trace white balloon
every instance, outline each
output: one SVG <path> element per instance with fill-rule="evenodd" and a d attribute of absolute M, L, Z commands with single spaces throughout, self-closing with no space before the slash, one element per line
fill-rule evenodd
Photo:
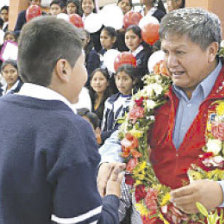
<path fill-rule="evenodd" d="M 100 14 L 92 13 L 86 17 L 84 21 L 84 26 L 85 30 L 86 30 L 90 33 L 94 33 L 98 31 L 99 31 L 102 26 L 102 21 L 100 16 L 98 15 Z"/>
<path fill-rule="evenodd" d="M 148 62 L 148 69 L 150 73 L 153 72 L 153 67 L 154 67 L 156 63 L 161 62 L 159 61 L 164 60 L 165 54 L 162 50 L 160 50 L 155 52 L 149 57 Z"/>
<path fill-rule="evenodd" d="M 99 13 L 100 16 L 103 24 L 104 26 L 108 26 L 112 27 L 116 30 L 118 30 L 122 28 L 123 26 L 123 20 L 124 16 L 122 10 L 116 5 L 110 4 L 105 6 L 104 6 L 102 10 Z"/>
<path fill-rule="evenodd" d="M 63 13 L 59 13 L 56 17 L 59 19 L 63 19 L 68 22 L 69 22 L 69 16 L 67 14 Z"/>
<path fill-rule="evenodd" d="M 104 55 L 104 65 L 108 70 L 111 73 L 115 73 L 114 64 L 115 59 L 120 52 L 118 50 L 114 49 L 111 49 L 107 51 Z"/>
<path fill-rule="evenodd" d="M 159 23 L 158 19 L 152 16 L 146 16 L 142 18 L 139 22 L 139 26 L 141 29 L 145 26 L 143 25 L 150 24 L 159 24 Z"/>

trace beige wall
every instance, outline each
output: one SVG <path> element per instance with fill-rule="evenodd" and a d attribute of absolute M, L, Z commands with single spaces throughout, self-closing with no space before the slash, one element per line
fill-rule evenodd
<path fill-rule="evenodd" d="M 208 10 L 218 15 L 221 21 L 222 25 L 222 30 L 223 38 L 224 40 L 224 12 L 223 14 L 224 6 L 224 0 L 186 0 L 186 7 L 200 7 Z"/>
<path fill-rule="evenodd" d="M 9 16 L 9 30 L 14 30 L 15 25 L 17 18 L 19 12 L 27 8 L 28 6 L 28 0 L 10 0 L 10 4 L 8 5 L 10 5 Z"/>

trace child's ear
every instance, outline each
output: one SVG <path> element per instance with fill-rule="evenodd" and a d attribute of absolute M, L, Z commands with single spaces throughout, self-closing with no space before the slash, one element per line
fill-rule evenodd
<path fill-rule="evenodd" d="M 66 59 L 59 59 L 56 64 L 55 69 L 56 74 L 59 79 L 63 82 L 69 82 L 70 78 L 71 70 L 72 69 L 70 65 Z"/>

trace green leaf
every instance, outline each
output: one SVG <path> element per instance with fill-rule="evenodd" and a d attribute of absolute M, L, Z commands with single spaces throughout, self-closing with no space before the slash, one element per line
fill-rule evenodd
<path fill-rule="evenodd" d="M 200 213 L 204 215 L 206 217 L 208 217 L 208 211 L 207 210 L 201 203 L 197 202 L 196 201 L 196 205 Z"/>

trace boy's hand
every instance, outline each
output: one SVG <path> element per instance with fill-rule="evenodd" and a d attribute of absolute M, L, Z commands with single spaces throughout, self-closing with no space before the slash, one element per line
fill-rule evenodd
<path fill-rule="evenodd" d="M 110 195 L 112 194 L 117 196 L 118 197 L 122 196 L 121 195 L 121 184 L 124 174 L 124 172 L 123 172 L 126 166 L 126 164 L 122 163 L 116 163 L 112 171 L 111 170 L 111 174 L 107 183 L 106 191 L 106 195 Z"/>
<path fill-rule="evenodd" d="M 188 214 L 193 214 L 198 212 L 198 210 L 196 206 L 196 202 L 200 202 L 203 205 L 209 210 L 210 210 L 219 206 L 223 201 L 223 194 L 222 189 L 218 182 L 214 181 L 206 180 L 199 180 L 193 182 L 187 186 L 182 187 L 178 189 L 171 191 L 171 200 L 177 208 L 181 209 L 183 211 Z"/>

